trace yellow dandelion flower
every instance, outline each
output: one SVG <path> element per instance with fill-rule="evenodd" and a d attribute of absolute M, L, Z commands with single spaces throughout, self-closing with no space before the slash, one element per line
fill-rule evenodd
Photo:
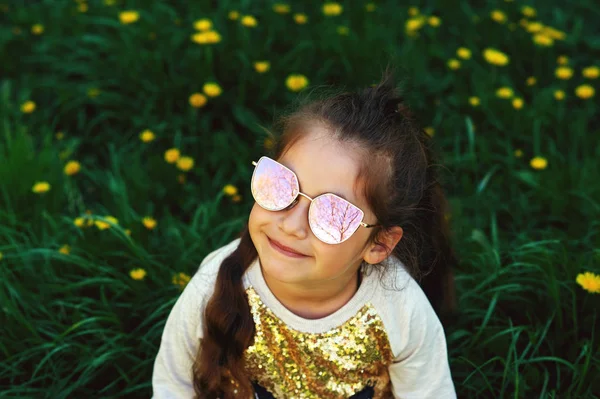
<path fill-rule="evenodd" d="M 560 65 L 567 65 L 569 63 L 569 59 L 568 57 L 564 55 L 559 55 L 561 56 L 557 57 L 557 63 Z"/>
<path fill-rule="evenodd" d="M 480 98 L 476 96 L 473 96 L 469 97 L 469 102 L 471 106 L 476 107 L 480 105 Z"/>
<path fill-rule="evenodd" d="M 204 94 L 200 93 L 193 93 L 189 98 L 189 103 L 192 107 L 196 108 L 200 108 L 204 106 L 207 102 L 207 98 Z"/>
<path fill-rule="evenodd" d="M 130 10 L 126 10 L 128 11 L 124 11 L 120 12 L 119 17 L 121 23 L 124 24 L 130 24 L 135 22 L 139 20 L 139 13 L 136 11 Z"/>
<path fill-rule="evenodd" d="M 143 225 L 149 230 L 151 230 L 155 228 L 157 224 L 157 221 L 153 218 L 149 216 L 147 216 L 142 219 L 142 221 Z"/>
<path fill-rule="evenodd" d="M 64 136 L 64 133 L 62 132 L 57 132 L 55 135 L 56 139 L 59 140 L 63 140 Z"/>
<path fill-rule="evenodd" d="M 516 149 L 514 152 L 514 156 L 517 158 L 521 158 L 523 155 L 523 151 L 520 149 Z"/>
<path fill-rule="evenodd" d="M 275 141 L 272 138 L 268 137 L 264 140 L 263 144 L 264 148 L 268 150 L 273 149 L 275 145 Z"/>
<path fill-rule="evenodd" d="M 150 130 L 147 129 L 140 133 L 140 140 L 145 143 L 148 143 L 154 140 L 155 140 L 156 137 L 154 133 Z"/>
<path fill-rule="evenodd" d="M 250 15 L 245 15 L 247 16 L 242 17 L 240 22 L 241 22 L 242 25 L 248 27 L 256 27 L 257 25 L 257 21 L 255 17 Z"/>
<path fill-rule="evenodd" d="M 301 90 L 307 86 L 308 84 L 308 80 L 304 75 L 298 74 L 292 74 L 287 77 L 286 82 L 286 86 L 287 86 L 289 90 L 294 91 L 296 92 Z"/>
<path fill-rule="evenodd" d="M 195 21 L 193 25 L 195 30 L 202 31 L 208 31 L 212 29 L 213 24 L 211 20 L 206 18 L 202 18 Z"/>
<path fill-rule="evenodd" d="M 343 10 L 343 8 L 341 4 L 334 2 L 328 2 L 323 4 L 322 9 L 323 14 L 327 16 L 336 16 L 341 14 Z"/>
<path fill-rule="evenodd" d="M 527 17 L 532 18 L 536 16 L 537 14 L 536 10 L 533 7 L 529 6 L 523 6 L 521 9 L 522 14 Z"/>
<path fill-rule="evenodd" d="M 338 26 L 336 29 L 337 33 L 340 35 L 346 36 L 349 35 L 349 28 L 345 26 Z"/>
<path fill-rule="evenodd" d="M 541 32 L 544 28 L 543 24 L 537 21 L 527 22 L 529 21 L 524 20 L 525 22 L 524 26 L 529 33 L 537 33 Z"/>
<path fill-rule="evenodd" d="M 547 161 L 545 158 L 537 156 L 537 157 L 532 158 L 530 161 L 530 166 L 534 169 L 538 170 L 542 170 L 546 168 L 547 166 Z"/>
<path fill-rule="evenodd" d="M 420 12 L 418 8 L 414 6 L 410 6 L 412 7 L 409 7 L 408 12 L 409 16 L 413 17 L 419 15 Z"/>
<path fill-rule="evenodd" d="M 206 95 L 210 97 L 215 97 L 219 96 L 222 92 L 221 88 L 218 84 L 213 82 L 208 82 L 210 83 L 205 83 L 203 87 L 203 90 Z"/>
<path fill-rule="evenodd" d="M 424 128 L 425 133 L 431 137 L 435 134 L 435 129 L 433 127 L 429 126 Z"/>
<path fill-rule="evenodd" d="M 568 80 L 569 79 L 573 76 L 573 71 L 574 70 L 569 67 L 565 66 L 561 66 L 555 69 L 555 76 L 560 79 L 564 80 Z"/>
<path fill-rule="evenodd" d="M 513 89 L 509 87 L 502 87 L 496 90 L 496 96 L 503 99 L 507 99 L 511 98 L 514 94 Z"/>
<path fill-rule="evenodd" d="M 539 34 L 534 35 L 533 39 L 534 43 L 540 46 L 545 47 L 549 47 L 553 45 L 554 41 L 551 37 L 541 33 L 537 33 Z"/>
<path fill-rule="evenodd" d="M 273 11 L 279 14 L 286 14 L 290 12 L 291 10 L 291 8 L 289 4 L 281 3 L 277 3 L 273 5 Z"/>
<path fill-rule="evenodd" d="M 372 3 L 367 3 L 365 6 L 365 10 L 368 12 L 373 12 L 376 8 L 376 4 Z"/>
<path fill-rule="evenodd" d="M 78 6 L 78 11 L 82 13 L 84 13 L 88 11 L 88 5 L 85 3 L 80 3 Z"/>
<path fill-rule="evenodd" d="M 57 251 L 60 252 L 61 254 L 68 255 L 69 255 L 71 250 L 70 246 L 68 245 L 64 245 Z"/>
<path fill-rule="evenodd" d="M 76 174 L 80 171 L 81 167 L 80 163 L 76 161 L 72 160 L 68 162 L 67 163 L 64 168 L 64 173 L 69 176 Z"/>
<path fill-rule="evenodd" d="M 579 86 L 575 89 L 575 93 L 579 98 L 584 99 L 588 99 L 594 96 L 595 92 L 594 88 L 588 84 L 584 84 Z"/>
<path fill-rule="evenodd" d="M 130 274 L 130 277 L 135 280 L 143 280 L 145 277 L 147 273 L 144 269 L 140 268 L 136 268 L 138 269 L 132 269 L 129 274 Z"/>
<path fill-rule="evenodd" d="M 48 192 L 51 188 L 51 186 L 48 182 L 42 181 L 41 182 L 37 182 L 33 185 L 32 190 L 35 193 L 39 194 Z"/>
<path fill-rule="evenodd" d="M 186 172 L 192 169 L 194 165 L 194 159 L 188 156 L 182 156 L 177 160 L 176 164 L 177 168 L 181 170 Z"/>
<path fill-rule="evenodd" d="M 76 217 L 73 222 L 75 226 L 79 228 L 83 228 L 85 225 L 85 219 L 82 217 Z"/>
<path fill-rule="evenodd" d="M 512 104 L 513 108 L 517 109 L 518 110 L 522 108 L 524 104 L 524 102 L 522 98 L 517 97 L 512 100 Z"/>
<path fill-rule="evenodd" d="M 441 20 L 439 17 L 435 16 L 430 16 L 428 19 L 428 24 L 433 27 L 439 27 L 441 24 Z"/>
<path fill-rule="evenodd" d="M 22 113 L 26 113 L 28 114 L 33 112 L 36 108 L 36 103 L 32 101 L 27 101 L 23 103 L 20 108 Z"/>
<path fill-rule="evenodd" d="M 228 13 L 228 18 L 231 20 L 236 20 L 240 18 L 240 14 L 239 11 L 235 10 L 233 10 Z"/>
<path fill-rule="evenodd" d="M 190 276 L 185 273 L 181 272 L 176 274 L 172 277 L 172 284 L 177 285 L 182 289 L 188 284 L 190 280 Z"/>
<path fill-rule="evenodd" d="M 176 148 L 172 148 L 167 150 L 166 150 L 164 154 L 164 158 L 167 163 L 172 163 L 170 164 L 177 162 L 180 156 L 180 150 Z"/>
<path fill-rule="evenodd" d="M 555 90 L 553 95 L 556 100 L 563 100 L 565 97 L 565 92 L 562 90 Z"/>
<path fill-rule="evenodd" d="M 112 216 L 108 215 L 103 217 L 103 220 L 95 220 L 94 223 L 99 230 L 105 230 L 111 227 L 111 223 L 113 225 L 118 225 L 118 219 Z"/>
<path fill-rule="evenodd" d="M 459 47 L 461 48 L 458 48 L 456 53 L 458 57 L 466 60 L 471 58 L 472 54 L 470 49 L 463 47 Z"/>
<path fill-rule="evenodd" d="M 191 36 L 192 41 L 193 41 L 198 44 L 212 44 L 217 43 L 221 41 L 221 36 L 218 32 L 214 31 L 210 31 L 200 32 L 196 33 Z"/>
<path fill-rule="evenodd" d="M 303 13 L 297 13 L 293 15 L 293 17 L 294 21 L 299 25 L 306 24 L 308 19 L 307 15 Z"/>
<path fill-rule="evenodd" d="M 217 43 L 221 41 L 221 35 L 216 31 L 212 30 L 210 31 L 204 32 L 205 35 L 208 43 L 211 44 Z"/>
<path fill-rule="evenodd" d="M 552 27 L 546 26 L 545 26 L 540 33 L 541 33 L 555 40 L 564 40 L 566 36 L 567 35 L 563 32 Z"/>
<path fill-rule="evenodd" d="M 591 67 L 587 67 L 582 70 L 582 75 L 584 78 L 593 79 L 597 79 L 600 75 L 600 68 L 597 66 L 589 66 Z"/>
<path fill-rule="evenodd" d="M 590 293 L 600 293 L 600 276 L 590 272 L 586 272 L 584 273 L 579 273 L 576 278 L 576 281 L 582 288 Z"/>
<path fill-rule="evenodd" d="M 238 189 L 234 185 L 228 184 L 222 188 L 225 195 L 229 196 L 233 196 L 237 194 L 238 193 Z"/>
<path fill-rule="evenodd" d="M 411 32 L 413 33 L 420 29 L 424 24 L 425 23 L 425 19 L 423 17 L 419 16 L 419 17 L 408 19 L 405 24 L 405 29 L 407 32 Z"/>
<path fill-rule="evenodd" d="M 270 68 L 270 62 L 268 61 L 257 61 L 252 65 L 254 65 L 254 69 L 259 73 L 263 73 L 267 72 Z"/>
<path fill-rule="evenodd" d="M 191 35 L 191 40 L 198 44 L 208 44 L 208 37 L 206 34 L 206 32 L 199 32 Z"/>
<path fill-rule="evenodd" d="M 527 78 L 526 83 L 527 86 L 532 86 L 536 84 L 537 83 L 537 79 L 534 77 L 532 76 Z"/>
<path fill-rule="evenodd" d="M 507 21 L 507 17 L 505 13 L 503 11 L 499 10 L 494 10 L 490 13 L 490 17 L 496 22 L 500 23 L 504 23 Z"/>
<path fill-rule="evenodd" d="M 44 31 L 44 26 L 41 24 L 36 24 L 32 26 L 31 29 L 32 34 L 37 35 L 39 35 L 43 33 Z"/>
<path fill-rule="evenodd" d="M 461 63 L 459 60 L 452 58 L 448 60 L 447 64 L 448 68 L 452 70 L 456 70 L 460 68 L 461 64 Z"/>
<path fill-rule="evenodd" d="M 483 53 L 484 58 L 488 63 L 499 66 L 506 66 L 509 62 L 509 57 L 505 54 L 498 50 L 493 48 L 486 48 Z"/>

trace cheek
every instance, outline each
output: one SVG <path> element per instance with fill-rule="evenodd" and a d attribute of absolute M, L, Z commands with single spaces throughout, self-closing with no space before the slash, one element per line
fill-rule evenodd
<path fill-rule="evenodd" d="M 248 225 L 250 230 L 256 229 L 263 225 L 272 221 L 272 216 L 273 218 L 272 212 L 266 210 L 261 207 L 255 203 L 250 213 L 249 218 Z"/>

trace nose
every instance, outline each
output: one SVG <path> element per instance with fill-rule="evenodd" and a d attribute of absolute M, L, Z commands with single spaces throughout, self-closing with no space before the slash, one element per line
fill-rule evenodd
<path fill-rule="evenodd" d="M 279 220 L 279 228 L 285 233 L 291 236 L 293 236 L 299 239 L 305 239 L 308 234 L 308 211 L 311 201 L 307 199 L 303 202 L 300 194 L 291 206 L 282 212 L 281 218 Z"/>

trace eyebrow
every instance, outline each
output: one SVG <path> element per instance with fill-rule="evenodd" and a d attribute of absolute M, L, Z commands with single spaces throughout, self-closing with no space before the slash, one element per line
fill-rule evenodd
<path fill-rule="evenodd" d="M 342 198 L 347 201 L 356 206 L 356 201 L 352 200 L 350 200 L 344 195 L 338 192 L 332 191 L 327 191 L 310 197 L 314 199 L 320 195 L 328 193 L 334 194 Z M 285 163 L 280 161 L 277 161 L 292 171 L 296 176 L 298 180 L 299 188 L 300 186 L 299 177 L 297 173 L 294 171 L 292 167 Z M 301 188 L 300 191 L 304 191 Z"/>

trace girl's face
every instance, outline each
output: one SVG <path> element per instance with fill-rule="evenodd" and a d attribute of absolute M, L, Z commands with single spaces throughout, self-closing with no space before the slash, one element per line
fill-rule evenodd
<path fill-rule="evenodd" d="M 267 211 L 255 203 L 250 214 L 248 225 L 251 238 L 257 250 L 265 280 L 300 288 L 304 287 L 311 289 L 335 286 L 354 277 L 368 250 L 365 246 L 372 229 L 361 227 L 349 238 L 341 244 L 327 244 L 315 237 L 309 226 L 308 220 L 309 200 L 299 195 L 296 204 L 291 208 L 279 211 Z M 327 137 L 325 128 L 311 128 L 310 133 L 295 143 L 278 161 L 296 173 L 299 181 L 300 191 L 312 198 L 324 193 L 333 193 L 341 196 L 361 209 L 365 215 L 363 221 L 368 224 L 376 224 L 376 219 L 364 200 L 354 188 L 359 168 L 358 154 L 345 144 L 333 140 Z M 291 257 L 280 252 L 270 243 L 274 240 L 306 256 L 300 257 Z"/>

